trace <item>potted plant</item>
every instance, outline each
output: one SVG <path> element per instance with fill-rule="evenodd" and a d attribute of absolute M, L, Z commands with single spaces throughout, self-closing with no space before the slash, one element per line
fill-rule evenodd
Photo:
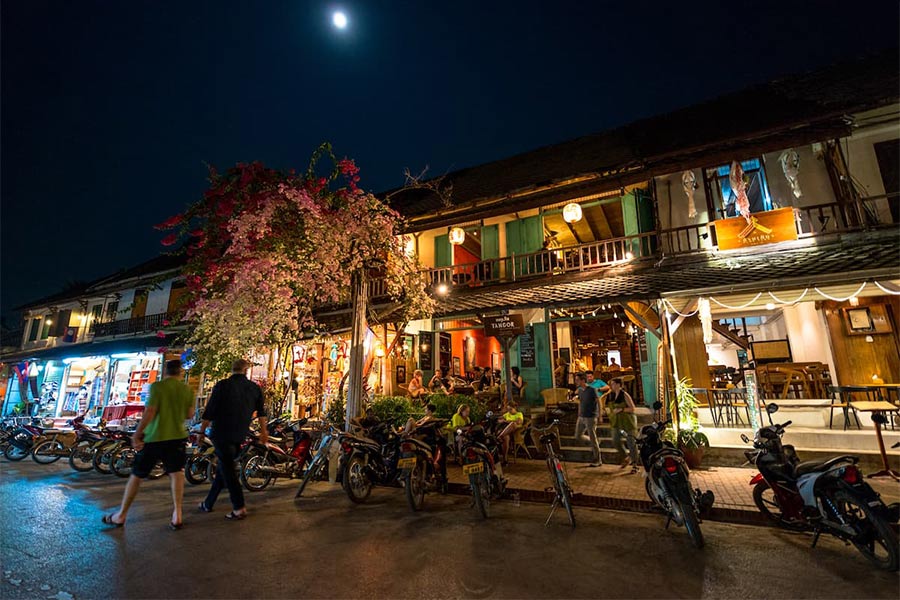
<path fill-rule="evenodd" d="M 691 390 L 691 381 L 685 378 L 676 382 L 675 391 L 677 410 L 679 418 L 679 426 L 675 442 L 684 455 L 685 460 L 690 468 L 694 469 L 701 466 L 703 457 L 709 445 L 708 437 L 699 430 L 699 423 L 696 416 L 697 400 Z"/>

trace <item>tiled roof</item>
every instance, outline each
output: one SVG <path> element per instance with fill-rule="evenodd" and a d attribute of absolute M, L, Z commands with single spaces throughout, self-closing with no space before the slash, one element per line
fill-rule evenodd
<path fill-rule="evenodd" d="M 476 313 L 489 310 L 535 307 L 563 307 L 608 301 L 617 302 L 639 299 L 653 299 L 679 292 L 715 291 L 772 291 L 877 277 L 896 279 L 900 276 L 900 236 L 894 231 L 887 235 L 860 239 L 846 238 L 827 245 L 810 245 L 750 255 L 730 255 L 722 253 L 682 260 L 663 261 L 659 266 L 648 264 L 613 268 L 574 277 L 548 276 L 533 281 L 479 288 L 455 288 L 447 298 L 439 298 L 435 316 L 451 316 Z"/>
<path fill-rule="evenodd" d="M 760 145 L 765 140 L 782 147 L 819 140 L 849 131 L 844 115 L 879 107 L 898 101 L 900 82 L 897 54 L 895 50 L 810 73 L 781 79 L 663 115 L 638 121 L 616 129 L 541 148 L 515 156 L 448 174 L 443 182 L 452 184 L 452 206 L 464 206 L 482 199 L 493 198 L 586 174 L 607 173 L 619 174 L 628 169 L 631 184 L 664 173 L 652 171 L 655 164 L 671 173 L 678 170 L 677 156 L 701 165 L 705 156 L 709 161 L 716 150 L 733 152 L 742 145 Z M 406 218 L 426 216 L 445 208 L 434 194 L 421 190 L 397 192 L 390 201 Z M 609 175 L 616 186 L 628 183 L 619 175 Z"/>

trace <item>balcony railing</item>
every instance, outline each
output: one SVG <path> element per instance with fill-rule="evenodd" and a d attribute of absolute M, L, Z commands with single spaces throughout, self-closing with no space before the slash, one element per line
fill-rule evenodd
<path fill-rule="evenodd" d="M 170 313 L 160 313 L 144 316 L 102 323 L 96 323 L 92 326 L 91 330 L 95 337 L 100 337 L 118 335 L 135 334 L 159 330 L 168 325 L 168 321 L 173 317 Z"/>

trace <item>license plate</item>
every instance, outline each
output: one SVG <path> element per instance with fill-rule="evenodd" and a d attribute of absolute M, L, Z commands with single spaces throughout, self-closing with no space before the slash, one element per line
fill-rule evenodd
<path fill-rule="evenodd" d="M 871 507 L 878 507 L 882 505 L 882 502 L 879 500 L 874 500 L 876 501 L 872 501 L 868 502 L 868 505 Z"/>
<path fill-rule="evenodd" d="M 398 469 L 412 469 L 415 467 L 417 460 L 414 456 L 410 458 L 402 458 L 398 460 Z"/>
<path fill-rule="evenodd" d="M 482 462 L 478 462 L 476 463 L 468 464 L 463 466 L 463 472 L 467 475 L 481 473 L 484 471 L 484 466 Z"/>
<path fill-rule="evenodd" d="M 186 454 L 188 455 L 192 455 L 196 453 L 197 451 L 197 447 L 193 446 L 187 446 L 186 449 Z"/>

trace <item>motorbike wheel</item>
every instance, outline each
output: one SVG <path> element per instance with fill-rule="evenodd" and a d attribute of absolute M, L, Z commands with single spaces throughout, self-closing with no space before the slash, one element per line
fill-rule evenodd
<path fill-rule="evenodd" d="M 362 503 L 366 501 L 370 494 L 373 486 L 365 470 L 364 462 L 361 454 L 355 453 L 348 460 L 343 473 L 343 487 L 350 500 L 355 503 Z"/>
<path fill-rule="evenodd" d="M 5 458 L 10 461 L 20 461 L 27 457 L 30 451 L 31 450 L 24 450 L 16 446 L 11 444 L 5 449 L 4 454 Z"/>
<path fill-rule="evenodd" d="M 39 464 L 50 464 L 56 462 L 61 458 L 62 454 L 60 452 L 65 448 L 61 442 L 54 440 L 45 440 L 33 448 L 32 457 L 35 462 Z"/>
<path fill-rule="evenodd" d="M 260 491 L 264 489 L 268 486 L 272 479 L 271 473 L 260 471 L 260 468 L 265 467 L 271 468 L 273 465 L 264 455 L 253 455 L 246 463 L 241 470 L 240 476 L 243 484 L 249 491 Z"/>
<path fill-rule="evenodd" d="M 191 485 L 199 485 L 205 483 L 209 478 L 209 462 L 204 456 L 193 456 L 186 461 L 185 470 L 185 478 Z"/>
<path fill-rule="evenodd" d="M 802 523 L 785 518 L 778 502 L 778 499 L 774 492 L 767 482 L 763 480 L 755 485 L 752 493 L 754 501 L 759 511 L 780 527 L 790 530 L 800 531 L 808 528 Z"/>
<path fill-rule="evenodd" d="M 574 529 L 576 526 L 576 522 L 572 504 L 572 497 L 571 490 L 565 477 L 560 471 L 557 471 L 557 483 L 560 500 L 567 513 L 570 524 Z"/>
<path fill-rule="evenodd" d="M 898 571 L 898 538 L 887 523 L 878 515 L 873 512 L 870 506 L 855 494 L 847 490 L 840 489 L 834 492 L 833 498 L 837 508 L 845 518 L 849 517 L 851 524 L 859 532 L 855 538 L 850 539 L 854 546 L 872 563 L 880 569 L 888 571 Z"/>
<path fill-rule="evenodd" d="M 421 457 L 417 457 L 415 467 L 409 473 L 405 480 L 405 493 L 410 509 L 415 512 L 422 510 L 424 504 L 426 483 L 425 485 L 425 462 Z"/>
<path fill-rule="evenodd" d="M 128 447 L 124 447 L 115 452 L 110 456 L 109 465 L 112 472 L 119 477 L 126 478 L 131 475 L 135 458 L 136 452 L 133 448 Z"/>
<path fill-rule="evenodd" d="M 112 473 L 111 465 L 111 458 L 117 449 L 116 447 L 109 450 L 104 450 L 100 447 L 94 454 L 92 458 L 92 465 L 94 469 L 100 473 L 108 475 Z"/>
<path fill-rule="evenodd" d="M 704 548 L 704 538 L 700 527 L 698 518 L 692 502 L 690 489 L 678 494 L 678 497 L 672 500 L 677 503 L 682 515 L 684 525 L 691 539 L 694 546 L 699 549 Z"/>
<path fill-rule="evenodd" d="M 93 460 L 93 453 L 90 442 L 80 442 L 73 447 L 68 459 L 70 467 L 74 470 L 80 472 L 87 472 L 93 470 L 92 458 Z"/>
<path fill-rule="evenodd" d="M 472 490 L 474 503 L 476 509 L 485 520 L 489 517 L 490 507 L 490 477 L 489 470 L 485 469 L 483 473 L 470 474 L 469 477 L 470 486 Z"/>

